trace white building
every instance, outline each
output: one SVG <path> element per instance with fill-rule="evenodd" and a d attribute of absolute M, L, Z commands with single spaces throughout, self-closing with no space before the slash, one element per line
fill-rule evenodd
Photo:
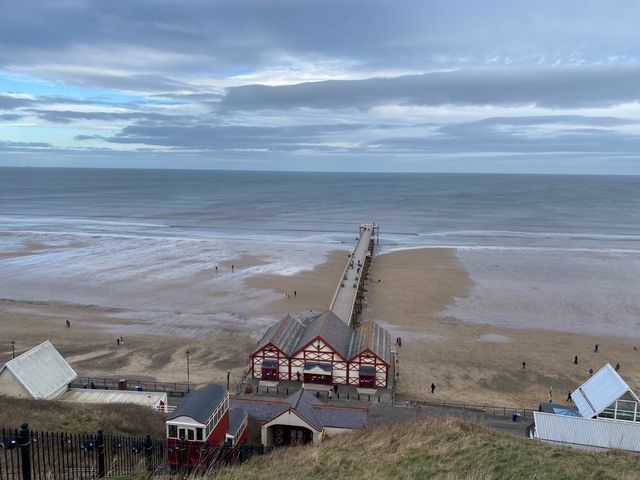
<path fill-rule="evenodd" d="M 39 345 L 6 363 L 0 370 L 0 395 L 11 397 L 53 400 L 59 398 L 68 390 L 69 386 L 77 377 L 76 373 L 48 340 Z"/>
<path fill-rule="evenodd" d="M 534 412 L 534 423 L 530 431 L 530 437 L 553 443 L 594 450 L 613 448 L 640 453 L 640 401 L 635 393 L 610 365 L 607 364 L 571 394 L 579 415 L 569 415 L 540 412 Z"/>

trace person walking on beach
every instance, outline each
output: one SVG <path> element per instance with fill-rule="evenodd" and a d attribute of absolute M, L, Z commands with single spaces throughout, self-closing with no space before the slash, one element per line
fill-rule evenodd
<path fill-rule="evenodd" d="M 577 366 L 578 362 L 578 357 L 577 354 L 574 358 L 574 364 L 576 364 Z"/>
<path fill-rule="evenodd" d="M 218 273 L 218 267 L 216 264 L 215 268 L 215 272 Z"/>
<path fill-rule="evenodd" d="M 591 367 L 588 371 L 591 377 L 593 374 L 593 370 Z"/>
<path fill-rule="evenodd" d="M 523 370 L 526 369 L 526 363 L 524 360 L 522 363 L 522 368 Z"/>
<path fill-rule="evenodd" d="M 597 343 L 594 348 L 594 352 L 597 353 L 599 352 L 599 346 Z"/>
<path fill-rule="evenodd" d="M 65 324 L 66 328 L 70 328 L 70 321 L 67 319 Z"/>
<path fill-rule="evenodd" d="M 617 373 L 620 369 L 621 368 L 619 363 L 616 363 L 615 370 Z"/>
<path fill-rule="evenodd" d="M 572 397 L 571 392 L 568 392 L 567 400 L 566 401 L 570 403 L 572 403 Z"/>
<path fill-rule="evenodd" d="M 297 292 L 298 291 L 294 290 L 294 299 L 297 295 Z"/>
<path fill-rule="evenodd" d="M 552 400 L 553 392 L 553 387 L 551 386 L 549 386 L 548 395 L 549 393 L 549 403 L 552 403 L 553 399 Z"/>
<path fill-rule="evenodd" d="M 234 266 L 232 263 L 231 268 L 233 274 L 234 271 Z"/>
<path fill-rule="evenodd" d="M 434 394 L 436 387 L 436 386 L 433 382 L 431 385 L 431 393 Z"/>

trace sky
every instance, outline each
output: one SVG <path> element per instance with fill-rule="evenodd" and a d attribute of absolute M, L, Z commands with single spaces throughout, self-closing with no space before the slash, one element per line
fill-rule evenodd
<path fill-rule="evenodd" d="M 640 174 L 640 2 L 629 0 L 432 1 L 320 0 L 22 0 L 0 2 L 0 166 L 251 169 L 256 170 Z"/>

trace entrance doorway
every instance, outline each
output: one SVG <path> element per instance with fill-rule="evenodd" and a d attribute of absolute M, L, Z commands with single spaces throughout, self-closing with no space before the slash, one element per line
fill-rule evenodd
<path fill-rule="evenodd" d="M 327 385 L 332 385 L 332 365 L 329 363 L 323 363 L 305 362 L 304 367 L 304 382 L 307 383 Z"/>
<path fill-rule="evenodd" d="M 268 360 L 263 360 L 261 368 L 261 379 L 268 381 L 278 381 L 279 376 L 278 373 L 278 361 L 270 359 Z"/>
<path fill-rule="evenodd" d="M 369 365 L 361 365 L 359 368 L 359 387 L 364 388 L 375 388 L 375 366 Z"/>
<path fill-rule="evenodd" d="M 307 428 L 282 425 L 276 425 L 272 427 L 269 427 L 273 429 L 273 446 L 278 447 L 287 446 L 302 445 L 313 442 L 313 432 Z"/>

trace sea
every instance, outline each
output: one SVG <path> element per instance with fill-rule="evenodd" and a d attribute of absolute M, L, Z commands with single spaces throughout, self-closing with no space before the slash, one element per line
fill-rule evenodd
<path fill-rule="evenodd" d="M 589 331 L 640 337 L 640 177 L 616 176 L 253 172 L 222 171 L 100 169 L 0 168 L 0 299 L 39 302 L 60 302 L 120 309 L 123 314 L 166 326 L 180 321 L 196 325 L 214 318 L 221 323 L 237 321 L 262 322 L 266 319 L 249 312 L 275 298 L 275 292 L 251 290 L 245 283 L 247 276 L 263 274 L 292 275 L 322 263 L 330 251 L 352 249 L 359 223 L 380 224 L 379 253 L 422 247 L 453 248 L 476 284 L 472 295 L 457 302 L 445 315 L 469 321 L 499 325 Z M 232 277 L 228 271 L 228 263 L 251 257 L 258 259 Z"/>

